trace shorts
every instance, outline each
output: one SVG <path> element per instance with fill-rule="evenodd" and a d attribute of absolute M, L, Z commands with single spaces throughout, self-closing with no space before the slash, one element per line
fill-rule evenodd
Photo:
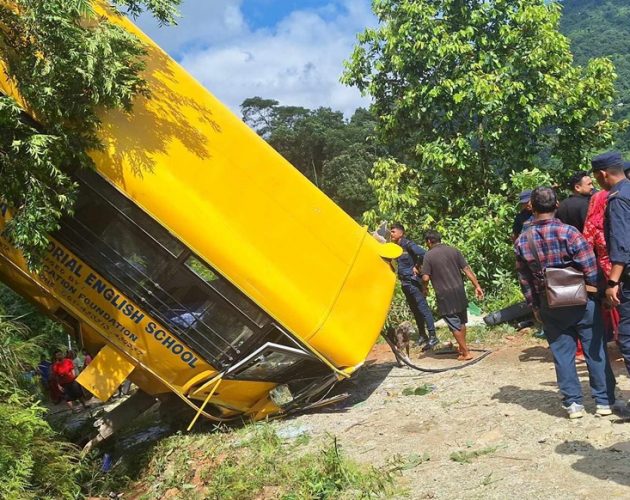
<path fill-rule="evenodd" d="M 74 401 L 83 398 L 83 393 L 81 387 L 76 380 L 69 383 L 62 384 L 64 400 L 68 401 Z"/>
<path fill-rule="evenodd" d="M 464 311 L 456 313 L 448 314 L 441 317 L 443 318 L 450 330 L 452 332 L 461 330 L 466 324 L 468 320 L 467 311 Z"/>

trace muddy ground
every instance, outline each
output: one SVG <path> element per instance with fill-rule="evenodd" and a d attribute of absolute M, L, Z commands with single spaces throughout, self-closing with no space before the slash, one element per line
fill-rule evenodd
<path fill-rule="evenodd" d="M 352 397 L 340 406 L 278 422 L 278 432 L 285 434 L 308 433 L 315 438 L 329 433 L 336 436 L 346 452 L 359 461 L 381 466 L 397 457 L 411 467 L 401 473 L 400 484 L 407 489 L 406 497 L 451 499 L 468 498 L 540 498 L 551 499 L 630 498 L 630 424 L 615 416 L 601 418 L 594 416 L 594 403 L 590 397 L 585 363 L 577 364 L 583 385 L 587 415 L 580 420 L 570 421 L 561 407 L 560 397 L 556 388 L 554 367 L 546 344 L 529 337 L 517 337 L 503 345 L 495 348 L 493 354 L 476 365 L 463 370 L 437 374 L 424 374 L 397 367 L 386 345 L 377 345 L 371 356 L 372 362 L 351 385 Z M 622 363 L 618 359 L 614 364 L 622 396 L 630 397 L 630 384 Z M 443 356 L 421 360 L 422 366 L 443 366 L 458 363 Z M 426 395 L 403 395 L 426 384 L 434 390 Z M 615 349 L 613 358 L 619 357 Z"/>

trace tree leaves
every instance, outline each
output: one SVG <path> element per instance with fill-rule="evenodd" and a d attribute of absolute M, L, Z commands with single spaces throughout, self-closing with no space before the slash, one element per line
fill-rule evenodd
<path fill-rule="evenodd" d="M 399 145 L 406 163 L 418 171 L 422 184 L 439 183 L 443 188 L 441 195 L 432 197 L 429 205 L 438 212 L 456 215 L 466 212 L 469 198 L 492 192 L 509 171 L 542 164 L 549 154 L 558 159 L 563 167 L 574 169 L 585 163 L 590 152 L 609 144 L 618 126 L 611 120 L 614 91 L 614 69 L 607 60 L 593 60 L 584 68 L 573 66 L 568 40 L 558 32 L 559 9 L 557 3 L 538 0 L 499 1 L 429 0 L 380 0 L 373 5 L 383 25 L 360 34 L 360 41 L 346 67 L 343 80 L 374 97 L 374 112 L 379 116 L 379 131 L 384 143 Z M 474 183 L 462 184 L 461 178 L 475 179 Z"/>
<path fill-rule="evenodd" d="M 135 36 L 95 13 L 90 2 L 83 0 L 16 0 L 9 5 L 0 5 L 0 58 L 5 64 L 8 77 L 18 90 L 28 114 L 23 111 L 12 97 L 0 95 L 0 179 L 0 199 L 11 209 L 12 217 L 5 229 L 6 236 L 23 251 L 30 265 L 35 266 L 47 244 L 47 234 L 55 230 L 61 217 L 71 213 L 76 189 L 68 174 L 71 169 L 93 166 L 88 152 L 102 147 L 97 135 L 101 123 L 96 112 L 102 109 L 117 109 L 130 110 L 135 96 L 148 94 L 146 84 L 141 75 L 144 68 L 145 49 Z M 133 10 L 144 6 L 165 22 L 172 17 L 180 0 L 157 0 L 148 2 L 122 1 L 117 3 Z"/>

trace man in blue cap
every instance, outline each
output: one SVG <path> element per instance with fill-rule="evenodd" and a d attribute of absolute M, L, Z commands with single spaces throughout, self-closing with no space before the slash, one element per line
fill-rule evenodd
<path fill-rule="evenodd" d="M 521 233 L 525 224 L 531 221 L 532 217 L 531 202 L 531 196 L 532 190 L 524 190 L 519 195 L 519 203 L 520 211 L 515 217 L 512 230 L 512 236 L 513 242 Z"/>
<path fill-rule="evenodd" d="M 391 240 L 403 248 L 403 252 L 397 261 L 397 273 L 401 283 L 402 290 L 418 327 L 419 339 L 417 345 L 424 351 L 433 349 L 439 342 L 437 338 L 434 318 L 425 296 L 425 289 L 420 280 L 420 271 L 426 250 L 405 237 L 405 227 L 399 223 L 393 223 L 390 230 Z M 425 321 L 428 332 L 428 338 L 425 332 Z"/>
<path fill-rule="evenodd" d="M 605 220 L 604 231 L 609 255 L 612 266 L 607 284 L 606 295 L 607 302 L 613 307 L 617 307 L 620 315 L 619 332 L 619 346 L 629 373 L 630 373 L 630 182 L 624 171 L 625 166 L 620 152 L 613 151 L 596 156 L 591 162 L 594 175 L 601 187 L 609 191 Z"/>

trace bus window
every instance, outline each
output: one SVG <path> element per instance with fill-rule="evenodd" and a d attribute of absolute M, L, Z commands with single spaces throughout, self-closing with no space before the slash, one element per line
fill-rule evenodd
<path fill-rule="evenodd" d="M 267 343 L 252 354 L 232 367 L 225 377 L 231 379 L 286 383 L 297 378 L 297 374 L 303 375 L 307 373 L 313 377 L 320 377 L 331 372 L 321 361 L 319 361 L 300 349 L 296 349 L 272 343 Z"/>
<path fill-rule="evenodd" d="M 107 279 L 137 302 L 200 354 L 217 366 L 225 366 L 239 357 L 245 344 L 257 343 L 257 334 L 262 335 L 272 319 L 227 281 L 194 256 L 180 243 L 163 230 L 162 234 L 154 229 L 159 226 L 155 221 L 151 221 L 150 232 L 146 230 L 146 214 L 103 180 L 97 180 L 98 174 L 91 172 L 88 176 L 90 186 L 79 180 L 80 189 L 74 216 L 63 220 L 60 229 L 55 236 Z M 168 249 L 163 242 L 174 241 Z M 178 251 L 181 258 L 174 258 Z"/>
<path fill-rule="evenodd" d="M 185 250 L 185 246 L 175 238 L 163 227 L 141 210 L 131 201 L 121 194 L 110 184 L 94 171 L 87 169 L 80 169 L 77 173 L 77 177 L 96 194 L 103 197 L 103 201 L 108 200 L 115 204 L 116 210 L 131 220 L 140 227 L 163 248 L 169 252 L 172 256 L 177 257 Z M 81 190 L 84 194 L 87 190 Z"/>
<path fill-rule="evenodd" d="M 185 261 L 185 265 L 194 273 L 207 284 L 228 300 L 232 305 L 238 309 L 253 322 L 258 326 L 262 327 L 269 323 L 269 318 L 261 309 L 248 299 L 228 282 L 219 276 L 210 268 L 192 255 Z"/>

